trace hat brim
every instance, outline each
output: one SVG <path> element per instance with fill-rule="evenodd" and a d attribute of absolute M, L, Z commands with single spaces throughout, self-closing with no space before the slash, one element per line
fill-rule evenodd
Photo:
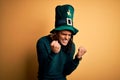
<path fill-rule="evenodd" d="M 49 32 L 52 33 L 53 33 L 57 31 L 67 30 L 72 32 L 73 36 L 74 35 L 79 31 L 77 29 L 72 26 L 64 25 L 62 26 L 58 26 L 60 27 L 55 28 Z"/>

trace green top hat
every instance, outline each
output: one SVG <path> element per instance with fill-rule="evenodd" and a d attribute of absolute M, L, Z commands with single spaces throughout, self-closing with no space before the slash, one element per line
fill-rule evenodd
<path fill-rule="evenodd" d="M 54 33 L 54 32 L 63 30 L 67 30 L 71 31 L 74 36 L 78 31 L 74 26 L 73 28 L 73 20 L 74 8 L 70 5 L 60 5 L 56 7 L 55 12 L 56 10 L 55 23 L 55 28 L 51 31 L 50 32 L 50 33 Z"/>

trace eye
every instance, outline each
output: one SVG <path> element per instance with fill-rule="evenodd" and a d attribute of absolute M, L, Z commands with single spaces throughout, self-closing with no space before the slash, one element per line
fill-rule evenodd
<path fill-rule="evenodd" d="M 64 36 L 70 36 L 71 37 L 72 36 L 71 32 L 67 31 L 68 32 L 62 32 L 61 30 L 60 34 Z"/>
<path fill-rule="evenodd" d="M 67 35 L 71 37 L 71 34 L 69 34 Z"/>
<path fill-rule="evenodd" d="M 63 33 L 61 34 L 66 36 L 68 34 Z"/>

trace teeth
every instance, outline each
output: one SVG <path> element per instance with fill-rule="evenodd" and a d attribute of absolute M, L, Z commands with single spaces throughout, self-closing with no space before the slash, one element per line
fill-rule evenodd
<path fill-rule="evenodd" d="M 67 40 L 63 40 L 63 42 L 69 42 Z"/>

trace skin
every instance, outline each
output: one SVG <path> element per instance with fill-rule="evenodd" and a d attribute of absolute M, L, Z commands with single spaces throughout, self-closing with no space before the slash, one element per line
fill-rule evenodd
<path fill-rule="evenodd" d="M 64 46 L 66 46 L 71 38 L 72 33 L 69 31 L 60 31 L 58 34 L 58 39 L 60 43 Z"/>
<path fill-rule="evenodd" d="M 62 32 L 61 30 L 58 34 L 58 39 L 60 43 L 64 46 L 66 46 L 71 38 L 72 33 L 70 31 L 64 30 Z M 61 45 L 59 44 L 57 40 L 53 40 L 51 44 L 51 48 L 53 52 L 57 54 L 57 52 L 58 54 L 61 48 Z M 79 46 L 78 51 L 76 55 L 76 56 L 78 59 L 82 57 L 87 51 L 84 47 L 80 47 Z"/>

